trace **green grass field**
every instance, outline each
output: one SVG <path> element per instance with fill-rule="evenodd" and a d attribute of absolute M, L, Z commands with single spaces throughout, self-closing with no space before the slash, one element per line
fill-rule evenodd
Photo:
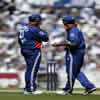
<path fill-rule="evenodd" d="M 90 95 L 86 96 L 82 95 L 83 91 L 83 90 L 80 89 L 76 90 L 78 89 L 75 90 L 73 95 L 72 96 L 70 95 L 58 95 L 54 93 L 49 92 L 51 93 L 49 93 L 45 91 L 43 94 L 39 95 L 35 95 L 29 94 L 31 95 L 25 95 L 23 94 L 23 90 L 22 89 L 12 88 L 8 88 L 2 89 L 1 87 L 0 92 L 0 100 L 100 100 L 100 90 L 99 89 L 94 93 Z"/>

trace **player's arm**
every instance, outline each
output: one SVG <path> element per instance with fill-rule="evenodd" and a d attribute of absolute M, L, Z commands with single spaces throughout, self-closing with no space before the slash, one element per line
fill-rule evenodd
<path fill-rule="evenodd" d="M 55 43 L 51 45 L 55 47 L 59 46 L 63 46 L 74 47 L 78 45 L 75 43 L 71 43 L 70 41 L 66 41 L 61 43 Z"/>
<path fill-rule="evenodd" d="M 47 32 L 43 30 L 40 31 L 36 29 L 33 31 L 32 29 L 33 34 L 33 38 L 38 41 L 43 42 L 41 41 L 47 42 L 49 40 L 48 33 Z"/>
<path fill-rule="evenodd" d="M 71 48 L 75 48 L 79 45 L 80 41 L 78 34 L 78 32 L 76 30 L 75 32 L 71 32 L 69 36 L 69 40 L 62 43 L 56 43 L 52 45 L 54 46 L 65 46 Z"/>
<path fill-rule="evenodd" d="M 41 40 L 45 42 L 48 42 L 49 39 L 48 34 L 46 31 L 41 29 L 41 31 L 39 33 Z"/>

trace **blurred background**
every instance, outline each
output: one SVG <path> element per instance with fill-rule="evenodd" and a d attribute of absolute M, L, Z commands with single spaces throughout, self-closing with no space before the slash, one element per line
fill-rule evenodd
<path fill-rule="evenodd" d="M 20 53 L 20 50 L 17 39 L 17 33 L 20 28 L 28 21 L 27 17 L 32 14 L 40 14 L 44 19 L 42 26 L 48 33 L 50 38 L 50 42 L 52 43 L 56 42 L 60 42 L 64 40 L 65 38 L 65 31 L 63 27 L 62 22 L 61 20 L 63 16 L 72 15 L 77 16 L 77 24 L 78 22 L 80 28 L 84 33 L 85 38 L 87 45 L 87 52 L 86 52 L 84 65 L 82 69 L 86 74 L 91 81 L 95 84 L 97 88 L 100 88 L 100 75 L 99 77 L 100 71 L 100 0 L 0 0 L 0 87 L 6 88 L 7 87 L 16 87 L 23 88 L 25 84 L 24 81 L 25 63 L 23 58 Z M 42 75 L 46 76 L 46 64 L 48 60 L 55 60 L 57 63 L 56 67 L 57 81 L 57 87 L 61 88 L 65 86 L 66 81 L 65 62 L 64 58 L 65 56 L 65 52 L 62 47 L 56 48 L 54 48 L 50 46 L 46 46 L 42 51 L 42 61 L 41 63 L 37 81 L 40 87 L 46 88 L 46 81 L 42 81 L 43 78 L 39 77 Z M 80 88 L 80 84 L 76 81 L 75 87 Z M 38 80 L 41 79 L 41 81 Z"/>

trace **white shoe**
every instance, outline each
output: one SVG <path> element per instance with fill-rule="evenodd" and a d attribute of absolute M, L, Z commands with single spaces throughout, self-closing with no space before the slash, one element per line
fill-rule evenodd
<path fill-rule="evenodd" d="M 44 91 L 37 90 L 31 93 L 34 94 L 42 94 L 43 92 Z"/>
<path fill-rule="evenodd" d="M 96 88 L 92 88 L 90 89 L 86 89 L 83 95 L 88 95 L 94 92 L 95 90 L 96 92 Z"/>
<path fill-rule="evenodd" d="M 24 92 L 25 95 L 32 94 L 31 92 L 25 91 Z"/>
<path fill-rule="evenodd" d="M 64 90 L 60 91 L 57 91 L 56 94 L 65 95 L 70 95 L 72 94 L 66 91 L 62 91 Z"/>

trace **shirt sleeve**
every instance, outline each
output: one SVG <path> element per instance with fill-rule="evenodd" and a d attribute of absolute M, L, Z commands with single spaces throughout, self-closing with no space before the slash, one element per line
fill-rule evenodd
<path fill-rule="evenodd" d="M 36 30 L 32 30 L 33 36 L 34 39 L 38 41 L 42 41 L 40 42 L 44 41 L 47 42 L 49 40 L 48 33 L 47 32 L 43 30 L 39 30 L 35 29 Z"/>

